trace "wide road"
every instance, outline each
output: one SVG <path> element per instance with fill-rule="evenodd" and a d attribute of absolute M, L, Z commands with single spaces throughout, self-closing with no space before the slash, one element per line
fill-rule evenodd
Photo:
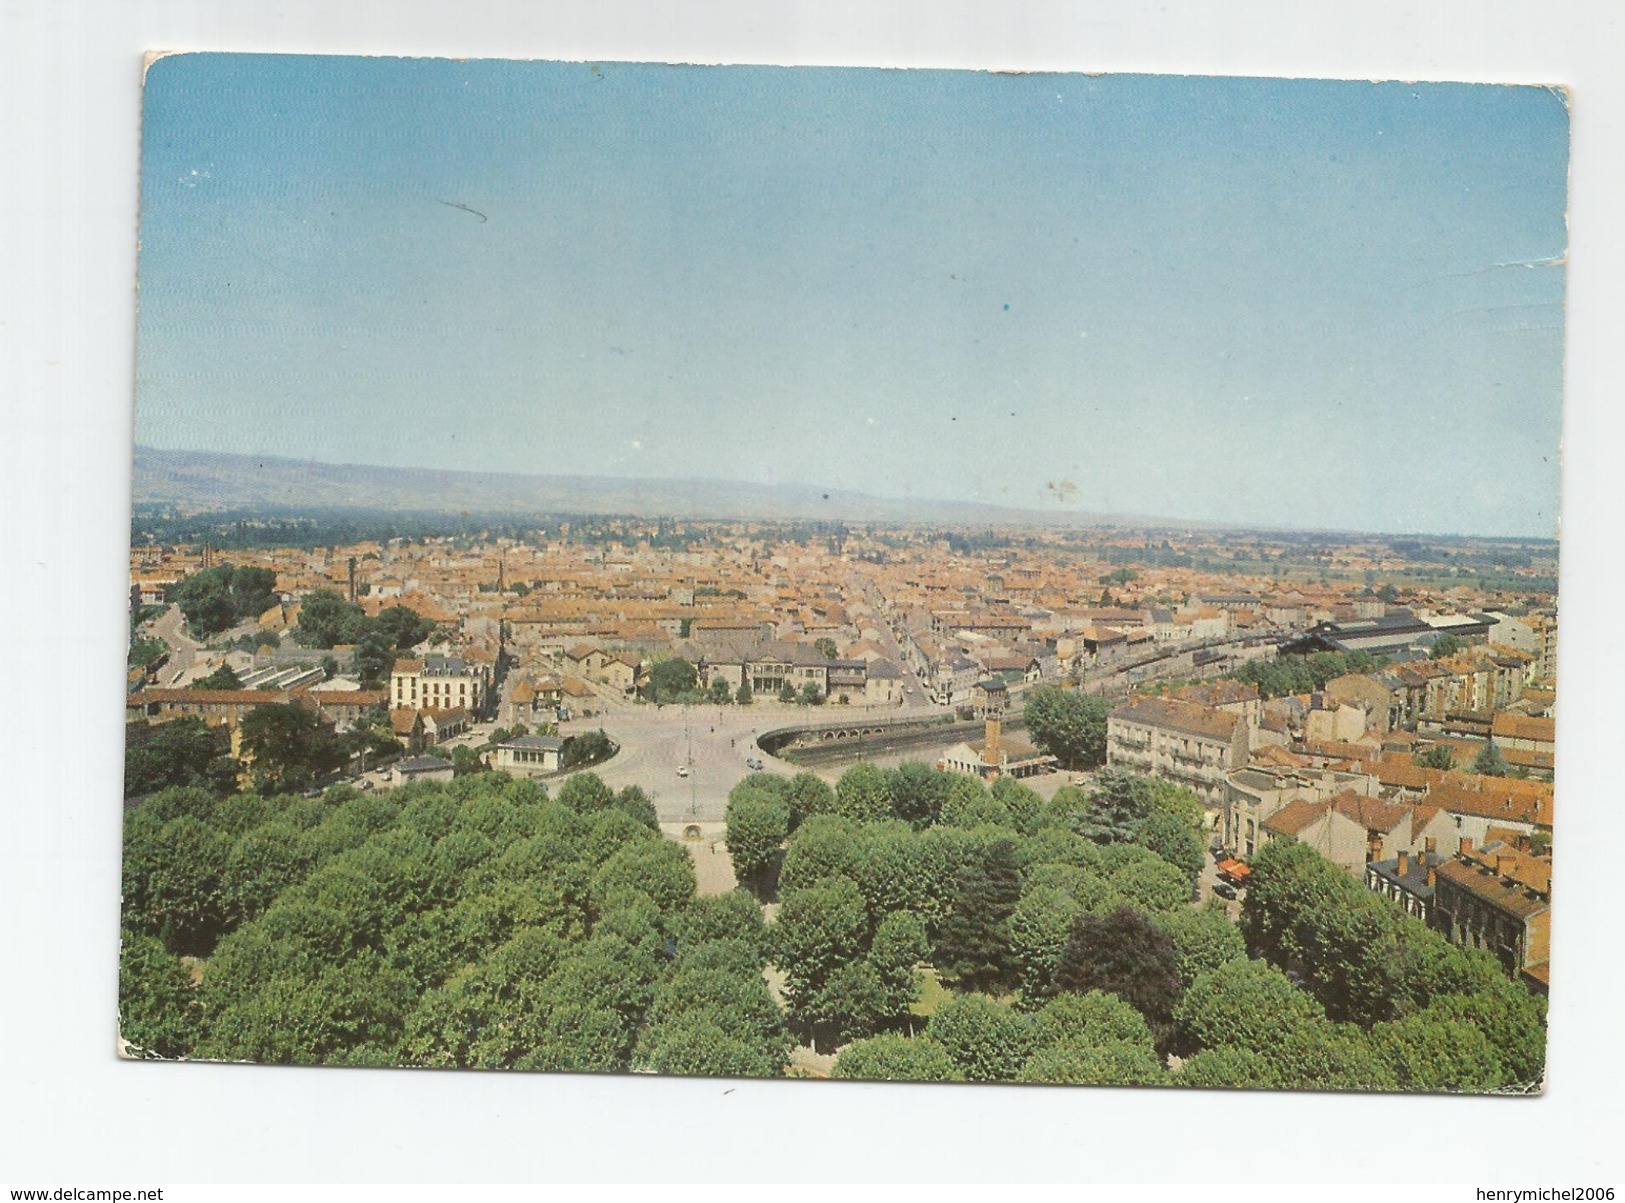
<path fill-rule="evenodd" d="M 791 776 L 802 767 L 773 757 L 756 747 L 756 738 L 765 731 L 790 726 L 945 714 L 944 708 L 928 705 L 894 707 L 786 706 L 770 702 L 744 707 L 707 705 L 636 705 L 616 699 L 605 714 L 563 724 L 561 734 L 579 734 L 601 728 L 621 747 L 616 757 L 592 770 L 616 790 L 635 783 L 651 796 L 661 822 L 720 822 L 724 817 L 728 791 L 751 771 L 746 758 L 759 758 L 767 770 Z M 1134 669 L 1112 668 L 1089 680 L 1084 686 L 1089 692 L 1120 693 L 1161 676 L 1191 675 L 1190 646 Z M 1029 782 L 1047 797 L 1069 778 L 1059 773 Z M 917 750 L 874 758 L 884 765 L 907 760 L 933 760 L 934 755 Z M 835 780 L 846 765 L 820 767 L 816 771 L 827 780 Z M 857 761 L 859 748 L 854 744 L 852 760 Z M 1234 646 L 1240 641 L 1228 641 L 1218 647 Z"/>
<path fill-rule="evenodd" d="M 614 789 L 636 784 L 650 795 L 662 822 L 714 822 L 723 820 L 729 790 L 751 771 L 746 758 L 759 758 L 768 770 L 790 776 L 801 768 L 767 754 L 756 746 L 756 738 L 765 731 L 798 724 L 893 719 L 940 710 L 890 707 L 797 707 L 769 704 L 742 707 L 707 705 L 628 706 L 594 718 L 574 720 L 563 725 L 562 734 L 577 734 L 602 728 L 621 748 L 615 757 L 592 770 Z M 683 765 L 690 769 L 686 776 L 678 772 Z"/>

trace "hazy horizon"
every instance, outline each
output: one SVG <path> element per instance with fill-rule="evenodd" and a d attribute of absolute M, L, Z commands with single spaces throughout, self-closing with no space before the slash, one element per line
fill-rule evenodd
<path fill-rule="evenodd" d="M 824 520 L 883 526 L 905 526 L 915 523 L 948 526 L 1010 525 L 1022 529 L 1069 526 L 1079 529 L 1149 529 L 1184 527 L 1246 532 L 1387 538 L 1420 538 L 1561 544 L 1557 535 L 1490 535 L 1464 531 L 1296 526 L 1278 523 L 1239 523 L 1175 513 L 1086 512 L 1072 509 L 1052 511 L 946 498 L 891 497 L 843 488 L 836 496 L 919 506 L 975 507 L 990 512 L 981 516 L 939 514 L 928 518 L 871 518 L 829 515 Z M 500 476 L 518 479 L 579 478 L 582 474 L 554 473 L 527 474 L 493 470 L 448 469 L 413 465 L 331 461 L 159 447 L 138 443 L 135 450 L 161 454 L 228 456 L 325 469 L 391 470 L 405 472 L 462 473 L 473 476 Z M 640 477 L 593 473 L 588 479 L 623 485 L 714 485 L 722 488 L 783 489 L 832 495 L 834 487 L 811 481 L 781 481 L 771 486 L 748 481 L 698 477 Z M 813 515 L 795 518 L 727 511 L 708 517 L 667 513 L 619 513 L 589 508 L 571 511 L 558 503 L 527 510 L 520 509 L 480 511 L 486 516 L 571 512 L 584 516 L 627 516 L 649 519 L 660 517 L 685 521 L 737 521 L 769 523 L 819 520 Z M 343 502 L 275 502 L 259 501 L 220 506 L 220 511 L 259 508 L 270 510 L 392 510 L 400 507 Z M 450 515 L 456 507 L 429 499 L 416 508 Z M 154 506 L 173 502 L 137 501 L 138 505 Z M 1011 516 L 1000 520 L 1000 511 Z"/>
<path fill-rule="evenodd" d="M 1056 514 L 1109 513 L 1257 528 L 1555 538 L 1558 519 L 1568 112 L 1547 88 L 1248 79 L 189 54 L 161 58 L 148 72 L 144 121 L 136 441 L 153 447 L 431 470 L 796 485 Z"/>

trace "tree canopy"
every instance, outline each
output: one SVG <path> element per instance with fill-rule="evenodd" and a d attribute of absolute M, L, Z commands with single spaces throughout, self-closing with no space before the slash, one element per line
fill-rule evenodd
<path fill-rule="evenodd" d="M 171 790 L 148 796 L 132 810 L 126 832 L 125 927 L 119 1010 L 124 1038 L 146 1056 L 191 1056 L 297 1064 L 394 1064 L 614 1072 L 639 1066 L 672 1073 L 779 1074 L 791 1047 L 783 1019 L 764 982 L 760 912 L 743 895 L 696 902 L 692 867 L 684 850 L 610 803 L 584 813 L 549 798 L 538 784 L 485 772 L 446 784 L 409 786 L 370 794 L 338 788 L 315 800 L 288 794 L 217 797 L 202 791 Z M 195 984 L 178 955 L 203 956 L 201 984 Z"/>
<path fill-rule="evenodd" d="M 1170 1036 L 1174 1012 L 1184 990 L 1178 972 L 1177 950 L 1171 938 L 1151 923 L 1143 914 L 1125 906 L 1104 915 L 1082 914 L 1074 922 L 1070 940 L 1061 955 L 1055 974 L 1056 990 L 1083 993 L 1094 990 L 1116 995 L 1143 1015 L 1161 1045 Z"/>
<path fill-rule="evenodd" d="M 701 899 L 688 851 L 659 835 L 649 797 L 634 785 L 615 792 L 591 772 L 571 775 L 557 791 L 491 771 L 368 793 L 343 785 L 303 798 L 285 772 L 256 792 L 223 793 L 205 781 L 166 786 L 162 764 L 126 813 L 120 1012 L 125 1038 L 136 1053 L 308 1064 L 407 1065 L 756 1076 L 782 1074 L 795 1040 L 837 1053 L 838 1078 L 1442 1091 L 1528 1088 L 1544 1073 L 1544 1003 L 1507 976 L 1492 956 L 1457 948 L 1305 847 L 1277 841 L 1258 853 L 1240 927 L 1190 901 L 1187 793 L 1110 772 L 1093 792 L 1067 787 L 1046 805 L 1022 785 L 861 764 L 833 791 L 812 775 L 749 774 L 729 796 L 728 837 L 742 881 L 768 889 L 782 850 L 773 920 L 745 890 Z M 173 739 L 214 750 L 220 737 L 197 724 L 174 724 Z M 253 767 L 263 774 L 276 757 L 256 741 Z M 318 731 L 267 732 L 291 744 Z"/>
<path fill-rule="evenodd" d="M 1106 758 L 1106 727 L 1110 705 L 1106 699 L 1044 685 L 1028 694 L 1023 714 L 1027 732 L 1041 750 L 1055 756 L 1069 768 L 1090 767 L 1103 764 Z"/>
<path fill-rule="evenodd" d="M 685 659 L 678 656 L 656 662 L 648 671 L 644 695 L 651 701 L 661 703 L 681 701 L 695 694 L 698 678 L 694 665 Z"/>
<path fill-rule="evenodd" d="M 126 727 L 125 795 L 132 798 L 174 787 L 196 786 L 223 796 L 235 788 L 240 764 L 230 756 L 229 732 L 223 727 L 210 727 L 199 717 L 190 715 L 155 724 L 134 723 Z"/>
<path fill-rule="evenodd" d="M 295 703 L 257 706 L 244 715 L 239 726 L 242 751 L 257 789 L 268 794 L 306 789 L 321 777 L 338 770 L 347 762 L 349 751 L 347 742 L 337 735 L 332 724 L 324 721 L 314 710 Z"/>
<path fill-rule="evenodd" d="M 192 633 L 202 639 L 225 631 L 240 621 L 257 618 L 276 603 L 274 571 L 253 567 L 235 567 L 228 563 L 205 569 L 187 576 L 170 590 L 169 596 L 179 607 Z"/>
<path fill-rule="evenodd" d="M 1262 697 L 1270 698 L 1322 690 L 1331 679 L 1344 675 L 1374 672 L 1387 663 L 1386 659 L 1363 651 L 1348 652 L 1318 652 L 1307 655 L 1280 655 L 1270 659 L 1249 660 L 1228 672 L 1227 677 L 1257 686 Z"/>

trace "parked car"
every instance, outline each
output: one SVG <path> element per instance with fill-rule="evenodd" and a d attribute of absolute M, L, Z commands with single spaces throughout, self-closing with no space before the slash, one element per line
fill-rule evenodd
<path fill-rule="evenodd" d="M 1235 888 L 1228 883 L 1223 881 L 1215 882 L 1213 889 L 1214 894 L 1229 900 L 1234 900 L 1237 896 L 1237 892 Z"/>
<path fill-rule="evenodd" d="M 689 766 L 685 764 L 677 766 L 677 775 L 684 778 L 688 777 L 690 772 Z"/>

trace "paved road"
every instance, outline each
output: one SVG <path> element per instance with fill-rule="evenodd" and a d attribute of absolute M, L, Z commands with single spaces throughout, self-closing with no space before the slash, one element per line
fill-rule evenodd
<path fill-rule="evenodd" d="M 171 685 L 178 681 L 190 671 L 196 663 L 202 644 L 192 639 L 185 633 L 183 616 L 177 604 L 170 604 L 163 613 L 149 624 L 149 628 L 154 636 L 164 641 L 169 649 L 169 658 L 161 674 L 160 684 Z"/>
<path fill-rule="evenodd" d="M 572 720 L 561 727 L 564 734 L 578 734 L 602 727 L 622 749 L 614 758 L 592 770 L 616 790 L 636 783 L 652 797 L 661 821 L 721 821 L 729 790 L 752 770 L 746 764 L 747 756 L 773 760 L 755 747 L 755 736 L 794 713 L 787 708 L 693 706 L 631 707 L 589 719 Z M 686 778 L 677 771 L 685 764 L 690 769 Z"/>
<path fill-rule="evenodd" d="M 760 704 L 748 707 L 708 705 L 618 708 L 601 716 L 570 721 L 562 726 L 562 734 L 577 734 L 602 728 L 622 749 L 614 758 L 592 770 L 616 790 L 635 783 L 649 793 L 663 822 L 722 820 L 729 790 L 751 771 L 746 758 L 758 758 L 769 771 L 792 775 L 802 770 L 761 750 L 755 742 L 763 732 L 795 724 L 906 718 L 918 712 L 907 708 L 807 707 Z M 688 766 L 688 775 L 678 773 L 681 766 Z"/>
<path fill-rule="evenodd" d="M 878 620 L 877 626 L 880 634 L 880 642 L 894 663 L 904 674 L 904 684 L 905 704 L 911 707 L 922 707 L 930 705 L 930 699 L 918 676 L 905 660 L 901 645 L 894 632 L 887 616 L 885 601 L 877 585 L 872 582 L 861 581 L 854 575 L 854 585 L 862 589 Z"/>

